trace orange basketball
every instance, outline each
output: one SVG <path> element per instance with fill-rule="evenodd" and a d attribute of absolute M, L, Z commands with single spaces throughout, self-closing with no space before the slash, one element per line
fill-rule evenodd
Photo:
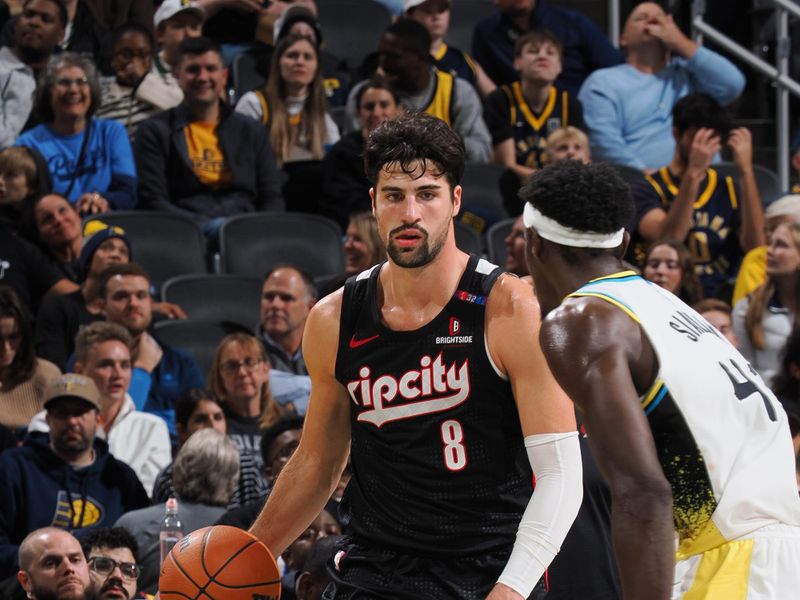
<path fill-rule="evenodd" d="M 189 534 L 176 544 L 162 565 L 159 581 L 160 600 L 280 600 L 280 574 L 276 563 L 268 548 L 254 536 L 239 528 L 227 526 L 213 526 L 197 530 Z"/>

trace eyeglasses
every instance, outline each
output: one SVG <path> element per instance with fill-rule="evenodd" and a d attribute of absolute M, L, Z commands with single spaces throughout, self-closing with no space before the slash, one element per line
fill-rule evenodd
<path fill-rule="evenodd" d="M 72 78 L 60 78 L 55 81 L 55 84 L 59 87 L 67 89 L 71 87 L 73 84 L 79 87 L 84 87 L 89 85 L 89 80 L 85 77 L 70 79 Z"/>
<path fill-rule="evenodd" d="M 246 372 L 251 373 L 263 362 L 263 359 L 249 357 L 241 361 L 230 360 L 225 362 L 220 365 L 220 370 L 228 375 L 238 373 L 243 366 Z"/>
<path fill-rule="evenodd" d="M 88 564 L 91 569 L 99 574 L 106 576 L 110 575 L 116 567 L 119 567 L 121 573 L 124 578 L 131 580 L 137 580 L 140 570 L 138 565 L 134 563 L 117 561 L 111 558 L 103 556 L 94 556 L 89 559 Z"/>

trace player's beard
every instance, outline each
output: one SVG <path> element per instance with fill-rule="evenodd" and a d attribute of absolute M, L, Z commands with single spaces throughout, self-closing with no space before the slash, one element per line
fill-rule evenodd
<path fill-rule="evenodd" d="M 418 227 L 400 227 L 390 233 L 389 240 L 387 247 L 387 253 L 394 263 L 403 268 L 417 268 L 422 267 L 432 262 L 441 251 L 447 240 L 449 229 L 449 224 L 442 229 L 439 235 L 431 239 L 428 233 L 425 229 Z M 421 235 L 422 239 L 415 249 L 405 251 L 398 247 L 393 240 L 393 234 L 407 229 L 413 229 Z"/>

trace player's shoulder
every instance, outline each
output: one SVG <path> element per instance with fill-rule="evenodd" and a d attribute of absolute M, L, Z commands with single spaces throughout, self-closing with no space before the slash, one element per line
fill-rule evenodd
<path fill-rule="evenodd" d="M 314 304 L 309 314 L 308 320 L 318 326 L 323 327 L 331 325 L 338 325 L 341 316 L 341 312 L 343 301 L 344 288 L 343 287 L 325 296 Z"/>
<path fill-rule="evenodd" d="M 544 353 L 562 356 L 587 356 L 605 352 L 624 343 L 625 338 L 630 335 L 639 336 L 639 326 L 619 308 L 603 300 L 592 297 L 570 297 L 550 312 L 542 319 L 541 330 L 541 342 Z"/>
<path fill-rule="evenodd" d="M 533 312 L 538 322 L 539 304 L 531 283 L 521 279 L 512 273 L 502 273 L 496 280 L 489 294 L 487 305 L 487 318 L 491 319 L 506 316 L 517 316 Z"/>

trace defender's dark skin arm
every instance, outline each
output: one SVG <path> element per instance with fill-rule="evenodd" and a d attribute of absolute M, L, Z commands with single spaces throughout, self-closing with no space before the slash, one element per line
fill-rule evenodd
<path fill-rule="evenodd" d="M 653 350 L 638 324 L 620 309 L 602 300 L 591 298 L 569 299 L 543 321 L 540 336 L 542 347 L 554 376 L 582 413 L 596 460 L 610 487 L 612 498 L 612 536 L 626 600 L 666 600 L 670 598 L 674 567 L 674 533 L 671 488 L 662 471 L 649 425 L 639 400 L 639 390 L 644 391 L 654 379 L 658 367 Z"/>

